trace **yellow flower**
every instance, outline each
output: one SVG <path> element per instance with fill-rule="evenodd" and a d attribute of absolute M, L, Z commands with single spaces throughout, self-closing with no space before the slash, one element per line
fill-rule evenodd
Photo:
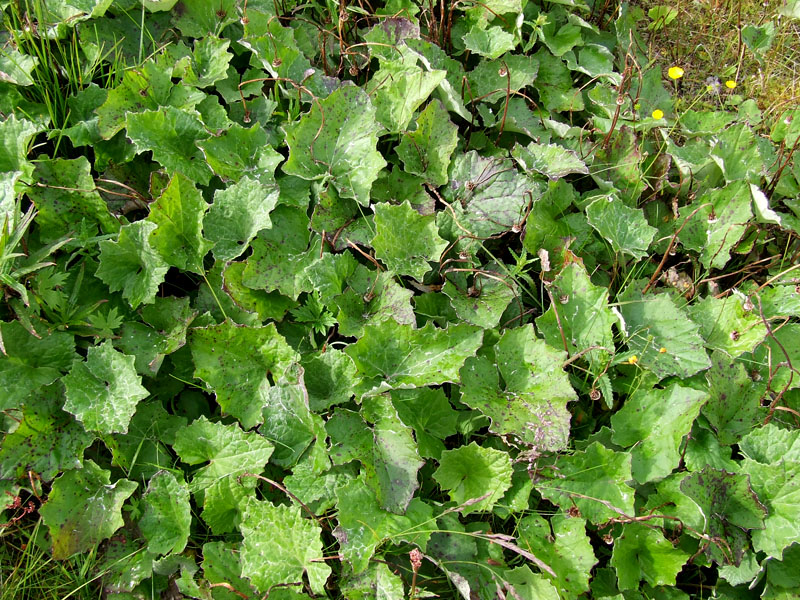
<path fill-rule="evenodd" d="M 661 347 L 659 350 L 659 353 L 666 353 L 667 351 L 665 347 Z"/>
<path fill-rule="evenodd" d="M 668 69 L 668 74 L 671 79 L 676 80 L 684 76 L 684 71 L 681 67 L 677 66 L 673 66 Z"/>
<path fill-rule="evenodd" d="M 628 364 L 634 365 L 638 363 L 638 358 L 636 355 L 632 355 L 632 356 L 628 358 Z"/>
<path fill-rule="evenodd" d="M 733 80 L 728 80 L 725 82 L 725 86 L 729 89 L 734 90 L 737 86 L 737 82 Z"/>
<path fill-rule="evenodd" d="M 658 120 L 663 119 L 664 115 L 663 111 L 659 109 L 655 109 L 652 113 L 652 118 Z"/>

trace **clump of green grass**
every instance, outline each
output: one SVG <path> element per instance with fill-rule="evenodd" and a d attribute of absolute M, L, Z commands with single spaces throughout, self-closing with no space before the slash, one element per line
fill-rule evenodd
<path fill-rule="evenodd" d="M 41 519 L 33 520 L 24 519 L 0 531 L 0 600 L 96 600 L 102 596 L 93 574 L 95 559 L 94 552 L 64 561 L 57 561 L 52 558 L 49 545 L 45 540 Z"/>
<path fill-rule="evenodd" d="M 787 0 L 738 0 L 677 0 L 668 4 L 657 0 L 642 0 L 637 3 L 645 12 L 641 22 L 650 57 L 666 73 L 670 66 L 681 66 L 685 72 L 679 87 L 680 98 L 695 98 L 699 94 L 707 94 L 706 105 L 736 104 L 743 99 L 753 98 L 762 110 L 776 114 L 800 103 L 800 21 L 781 14 Z"/>
<path fill-rule="evenodd" d="M 59 129 L 67 125 L 69 114 L 68 98 L 87 87 L 90 83 L 96 83 L 104 87 L 112 87 L 118 83 L 124 67 L 116 47 L 104 49 L 90 58 L 86 56 L 76 29 L 71 27 L 63 39 L 52 39 L 50 31 L 58 22 L 41 0 L 26 0 L 12 3 L 0 14 L 0 27 L 5 33 L 5 47 L 15 49 L 23 55 L 34 58 L 36 63 L 31 74 L 33 85 L 21 87 L 20 91 L 26 99 L 46 107 L 52 129 Z"/>

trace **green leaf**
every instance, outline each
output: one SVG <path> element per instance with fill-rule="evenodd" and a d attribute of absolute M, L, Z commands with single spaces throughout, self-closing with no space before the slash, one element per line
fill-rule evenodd
<path fill-rule="evenodd" d="M 499 435 L 511 435 L 540 450 L 551 451 L 564 449 L 568 444 L 570 415 L 565 405 L 577 398 L 562 367 L 566 354 L 549 347 L 543 340 L 537 339 L 532 325 L 506 330 L 494 348 L 494 359 L 484 356 L 468 359 L 461 370 L 462 390 L 461 401 L 492 419 L 491 431 Z M 505 388 L 500 387 L 501 378 Z"/>
<path fill-rule="evenodd" d="M 556 30 L 557 26 L 555 20 L 551 20 L 541 28 L 541 39 L 554 56 L 560 57 L 577 46 L 583 45 L 583 40 L 580 27 L 571 23 L 563 24 Z"/>
<path fill-rule="evenodd" d="M 737 123 L 730 126 L 719 134 L 711 151 L 711 157 L 722 171 L 726 181 L 729 183 L 734 181 L 743 180 L 750 183 L 758 183 L 764 166 L 759 150 L 756 138 L 750 127 L 747 123 Z"/>
<path fill-rule="evenodd" d="M 45 23 L 53 23 L 53 29 L 47 33 L 59 37 L 58 30 L 64 28 L 65 24 L 72 28 L 77 23 L 85 20 L 91 17 L 101 17 L 111 4 L 111 0 L 51 0 L 42 7 L 45 11 L 46 18 Z"/>
<path fill-rule="evenodd" d="M 618 323 L 618 319 L 608 306 L 608 291 L 605 287 L 593 285 L 584 267 L 576 263 L 569 263 L 550 284 L 550 292 L 554 301 L 545 313 L 536 319 L 536 325 L 549 345 L 555 348 L 562 348 L 566 342 L 569 354 L 573 356 L 580 352 L 587 356 L 592 372 L 598 374 L 604 371 L 610 354 L 614 352 L 614 339 L 612 326 Z"/>
<path fill-rule="evenodd" d="M 291 310 L 290 312 L 295 321 L 303 324 L 307 326 L 310 332 L 314 332 L 323 335 L 332 327 L 336 324 L 336 321 L 331 313 L 322 304 L 317 294 L 310 294 L 303 305 Z"/>
<path fill-rule="evenodd" d="M 235 123 L 234 125 L 218 134 L 202 141 L 197 144 L 204 154 L 209 165 L 219 177 L 226 181 L 240 182 L 243 177 L 247 176 L 262 183 L 265 192 L 276 193 L 277 189 L 274 177 L 275 168 L 284 158 L 271 147 L 266 131 L 258 123 L 247 129 Z"/>
<path fill-rule="evenodd" d="M 150 234 L 157 228 L 157 224 L 144 220 L 122 227 L 117 241 L 106 240 L 100 241 L 100 264 L 95 275 L 106 284 L 112 292 L 122 291 L 122 295 L 134 309 L 141 304 L 152 304 L 160 285 L 164 280 L 169 266 L 149 243 Z"/>
<path fill-rule="evenodd" d="M 34 166 L 26 158 L 29 151 L 30 142 L 37 133 L 43 128 L 26 119 L 19 119 L 15 114 L 11 114 L 7 118 L 0 122 L 0 172 L 9 172 L 18 171 L 27 176 L 32 173 Z"/>
<path fill-rule="evenodd" d="M 147 552 L 137 531 L 130 525 L 125 526 L 103 545 L 103 552 L 98 557 L 96 568 L 105 574 L 103 586 L 112 593 L 122 595 L 132 590 L 144 580 L 154 574 L 155 556 Z M 188 564 L 189 560 L 183 559 L 183 564 Z M 182 560 L 176 557 L 173 562 Z"/>
<path fill-rule="evenodd" d="M 447 111 L 440 102 L 433 100 L 417 117 L 415 131 L 405 133 L 396 149 L 397 154 L 403 163 L 405 171 L 423 178 L 432 185 L 438 187 L 448 183 L 448 172 L 451 156 L 457 145 L 458 135 L 458 127 L 451 122 Z"/>
<path fill-rule="evenodd" d="M 506 53 L 512 51 L 517 45 L 514 35 L 508 33 L 498 26 L 491 26 L 487 28 L 483 28 L 478 23 L 472 26 L 469 32 L 462 37 L 466 49 L 478 55 L 494 60 Z"/>
<path fill-rule="evenodd" d="M 745 551 L 749 546 L 745 530 L 762 529 L 767 512 L 752 490 L 747 476 L 714 469 L 707 466 L 702 471 L 691 474 L 681 481 L 680 489 L 698 505 L 704 514 L 706 526 L 702 532 L 710 536 L 713 542 L 706 547 L 706 553 L 718 564 L 740 564 Z"/>
<path fill-rule="evenodd" d="M 365 482 L 375 495 L 383 509 L 402 515 L 418 486 L 417 472 L 424 462 L 420 459 L 409 428 L 399 419 L 393 406 L 385 396 L 372 397 L 363 399 L 362 415 L 350 411 L 338 409 L 326 424 L 331 443 L 330 456 L 334 464 L 339 465 L 355 460 L 361 463 Z M 365 423 L 364 418 L 375 425 L 371 428 Z"/>
<path fill-rule="evenodd" d="M 268 502 L 251 501 L 248 505 L 240 528 L 243 536 L 241 557 L 242 575 L 248 578 L 260 593 L 269 592 L 273 586 L 281 584 L 294 584 L 302 582 L 305 574 L 308 578 L 311 589 L 315 594 L 325 594 L 325 582 L 331 573 L 330 567 L 322 560 L 323 554 L 320 527 L 303 517 L 300 506 L 275 506 Z"/>
<path fill-rule="evenodd" d="M 353 394 L 353 388 L 356 382 L 356 368 L 350 357 L 340 350 L 329 348 L 322 354 L 311 357 L 303 357 L 302 364 L 305 371 L 305 383 L 309 398 L 309 407 L 315 411 L 324 411 L 335 405 L 348 402 Z"/>
<path fill-rule="evenodd" d="M 503 556 L 497 552 L 490 553 L 491 546 L 476 535 L 471 535 L 460 521 L 457 515 L 445 512 L 435 523 L 436 530 L 431 536 L 426 548 L 426 554 L 435 560 L 438 566 L 448 577 L 451 583 L 463 598 L 478 597 L 480 588 L 490 590 L 494 594 L 496 589 L 491 578 L 501 572 L 493 563 L 480 563 L 490 558 L 501 565 L 504 563 Z M 482 524 L 477 523 L 479 533 Z"/>
<path fill-rule="evenodd" d="M 33 71 L 39 62 L 37 57 L 24 54 L 12 47 L 6 47 L 0 54 L 0 81 L 20 86 L 30 86 L 35 84 L 35 80 L 32 76 Z"/>
<path fill-rule="evenodd" d="M 473 103 L 479 100 L 486 103 L 493 103 L 502 98 L 506 98 L 507 94 L 517 92 L 533 83 L 539 71 L 539 62 L 531 57 L 518 55 L 507 54 L 500 59 L 496 60 L 488 60 L 484 59 L 471 71 L 467 75 L 469 86 L 468 99 Z"/>
<path fill-rule="evenodd" d="M 654 22 L 648 24 L 648 29 L 657 31 L 669 25 L 679 14 L 678 10 L 673 7 L 666 5 L 658 5 L 649 9 L 647 13 L 649 18 Z"/>
<path fill-rule="evenodd" d="M 279 380 L 297 360 L 297 355 L 276 330 L 274 323 L 260 327 L 241 326 L 228 321 L 221 324 L 190 330 L 189 341 L 195 366 L 195 376 L 204 381 L 214 393 L 221 409 L 239 419 L 244 427 L 248 429 L 262 422 L 262 409 L 266 403 L 268 391 L 271 386 L 270 377 Z"/>
<path fill-rule="evenodd" d="M 401 600 L 405 598 L 403 582 L 401 578 L 392 572 L 387 565 L 382 563 L 371 563 L 367 570 L 358 575 L 344 579 L 341 586 L 342 592 L 347 600 Z"/>
<path fill-rule="evenodd" d="M 433 473 L 433 477 L 443 490 L 447 491 L 451 500 L 459 506 L 461 514 L 466 515 L 476 512 L 490 511 L 511 486 L 512 468 L 509 455 L 502 451 L 479 446 L 474 442 L 442 452 L 437 470 Z"/>
<path fill-rule="evenodd" d="M 373 493 L 362 479 L 356 479 L 337 490 L 338 525 L 333 533 L 339 542 L 341 554 L 350 565 L 355 574 L 361 573 L 368 567 L 370 559 L 380 545 L 389 540 L 397 542 L 404 540 L 424 548 L 430 533 L 433 510 L 419 499 L 413 499 L 409 505 L 405 515 L 398 515 L 382 509 Z"/>
<path fill-rule="evenodd" d="M 188 489 L 181 479 L 177 479 L 170 471 L 158 471 L 150 480 L 147 490 L 143 497 L 144 512 L 138 524 L 144 536 L 148 541 L 148 552 L 155 554 L 181 553 L 189 540 L 192 517 Z"/>
<path fill-rule="evenodd" d="M 75 415 L 87 430 L 102 434 L 125 433 L 138 403 L 150 394 L 141 384 L 141 378 L 136 372 L 134 365 L 134 357 L 123 354 L 114 349 L 111 341 L 108 340 L 100 346 L 93 346 L 88 349 L 86 361 L 75 361 L 69 374 L 63 378 L 66 394 L 65 410 Z"/>
<path fill-rule="evenodd" d="M 655 484 L 655 491 L 649 495 L 647 502 L 643 507 L 645 511 L 679 519 L 679 522 L 671 519 L 654 520 L 653 524 L 659 523 L 667 531 L 675 531 L 680 528 L 686 527 L 701 531 L 706 527 L 707 518 L 697 503 L 684 493 L 681 488 L 681 482 L 691 475 L 684 472 L 676 472 Z"/>
<path fill-rule="evenodd" d="M 458 381 L 458 373 L 466 358 L 474 354 L 481 345 L 483 334 L 482 329 L 469 325 L 452 325 L 445 329 L 437 329 L 430 323 L 419 330 L 407 325 L 400 325 L 391 319 L 375 325 L 366 325 L 363 337 L 344 350 L 353 360 L 359 373 L 365 380 L 365 388 L 373 392 L 396 388 L 408 388 L 442 384 L 449 381 Z"/>
<path fill-rule="evenodd" d="M 127 134 L 139 153 L 152 150 L 153 158 L 168 171 L 178 171 L 189 179 L 202 185 L 207 185 L 211 178 L 212 172 L 195 142 L 205 139 L 209 136 L 201 121 L 193 114 L 171 106 L 157 110 L 150 110 L 139 113 L 128 113 L 127 118 Z"/>
<path fill-rule="evenodd" d="M 544 575 L 532 572 L 529 566 L 526 565 L 505 571 L 502 578 L 494 578 L 497 586 L 497 579 L 505 579 L 503 586 L 510 596 L 524 600 L 555 600 L 560 597 L 558 589 L 548 582 Z"/>
<path fill-rule="evenodd" d="M 773 328 L 773 334 L 767 337 L 764 343 L 759 346 L 754 353 L 755 361 L 760 368 L 761 378 L 770 382 L 770 390 L 780 390 L 785 387 L 789 390 L 800 387 L 800 376 L 788 366 L 790 362 L 792 366 L 800 364 L 800 344 L 795 343 L 800 335 L 800 323 L 788 323 L 779 328 Z"/>
<path fill-rule="evenodd" d="M 336 492 L 358 476 L 359 466 L 355 463 L 334 466 L 321 473 L 316 469 L 314 457 L 309 456 L 301 460 L 294 468 L 291 475 L 285 478 L 283 482 L 287 489 L 305 503 L 316 513 L 322 513 L 333 507 L 336 502 Z"/>
<path fill-rule="evenodd" d="M 420 457 L 410 429 L 400 419 L 390 399 L 385 395 L 363 398 L 361 413 L 367 421 L 373 423 L 373 463 L 378 484 L 380 505 L 383 509 L 398 514 L 404 514 L 418 487 L 417 471 L 426 463 Z"/>
<path fill-rule="evenodd" d="M 517 287 L 512 278 L 507 278 L 502 274 L 491 270 L 488 264 L 486 269 L 482 269 L 474 274 L 473 284 L 468 287 L 466 277 L 456 275 L 452 279 L 448 277 L 441 291 L 450 299 L 450 304 L 459 318 L 469 323 L 489 329 L 497 326 L 509 304 L 515 299 L 519 302 Z"/>
<path fill-rule="evenodd" d="M 428 388 L 417 388 L 409 390 L 392 390 L 391 395 L 392 401 L 402 422 L 413 428 L 420 456 L 427 458 L 439 459 L 445 448 L 443 440 L 456 432 L 456 426 L 458 419 L 458 414 L 453 408 L 441 388 L 434 389 Z"/>
<path fill-rule="evenodd" d="M 630 451 L 632 458 L 632 475 L 640 484 L 665 477 L 679 464 L 681 457 L 679 448 L 682 438 L 690 432 L 692 425 L 702 406 L 708 398 L 708 393 L 675 384 L 665 389 L 638 390 L 629 397 L 621 409 L 611 417 L 613 431 L 612 440 L 624 447 L 633 446 Z"/>
<path fill-rule="evenodd" d="M 351 253 L 334 254 L 327 251 L 306 269 L 306 275 L 312 287 L 319 295 L 323 303 L 329 305 L 334 298 L 344 292 L 348 286 L 353 286 L 354 275 L 363 273 L 366 269 L 357 261 Z M 370 271 L 369 275 L 375 277 Z"/>
<path fill-rule="evenodd" d="M 465 119 L 470 119 L 470 113 L 464 104 L 464 99 L 461 92 L 461 84 L 464 74 L 464 68 L 462 63 L 450 57 L 445 51 L 435 44 L 425 40 L 406 37 L 404 41 L 405 46 L 417 55 L 421 64 L 428 70 L 445 70 L 447 74 L 445 78 L 434 93 L 447 109 Z M 375 41 L 387 41 L 379 39 Z"/>
<path fill-rule="evenodd" d="M 150 235 L 150 243 L 169 265 L 201 275 L 205 273 L 202 260 L 212 245 L 202 236 L 203 217 L 208 207 L 201 194 L 190 180 L 180 173 L 176 173 L 172 178 L 160 197 L 151 206 L 148 221 L 156 224 L 157 228 Z"/>
<path fill-rule="evenodd" d="M 273 16 L 261 13 L 258 18 L 253 18 L 245 25 L 244 38 L 239 39 L 238 43 L 251 50 L 256 60 L 270 76 L 276 78 L 288 94 L 295 95 L 301 90 L 301 99 L 306 100 L 326 97 L 338 83 L 318 74 L 299 46 L 298 38 L 304 37 L 294 27 L 282 27 L 281 21 Z M 301 83 L 305 90 L 299 89 L 289 82 Z M 314 47 L 311 52 L 318 52 L 320 47 Z M 273 10 L 270 5 L 269 12 Z"/>
<path fill-rule="evenodd" d="M 751 487 L 768 511 L 764 523 L 765 529 L 752 531 L 753 548 L 758 552 L 764 552 L 769 556 L 780 559 L 785 548 L 796 542 L 800 533 L 800 461 L 788 459 L 766 465 L 747 458 L 741 462 L 741 473 L 749 475 Z"/>
<path fill-rule="evenodd" d="M 330 458 L 334 465 L 340 465 L 357 460 L 363 463 L 366 471 L 371 464 L 371 460 L 373 438 L 372 433 L 358 412 L 345 409 L 337 408 L 334 413 L 326 422 L 326 429 L 330 437 Z"/>
<path fill-rule="evenodd" d="M 645 295 L 638 291 L 639 283 L 628 287 L 619 298 L 620 304 L 619 309 L 623 318 L 622 326 L 627 338 L 628 347 L 638 358 L 637 365 L 649 370 L 660 378 L 675 375 L 686 378 L 712 365 L 703 347 L 704 343 L 699 333 L 699 327 L 689 319 L 673 297 L 666 294 L 653 294 Z"/>
<path fill-rule="evenodd" d="M 215 541 L 202 544 L 202 566 L 204 578 L 210 583 L 225 583 L 231 586 L 235 590 L 250 595 L 256 594 L 252 587 L 241 575 L 241 567 L 239 556 L 238 545 L 230 542 Z M 233 592 L 224 595 L 217 595 L 217 591 L 221 590 L 221 586 L 216 588 L 213 596 L 215 600 L 232 600 L 237 597 Z"/>
<path fill-rule="evenodd" d="M 658 230 L 648 225 L 641 210 L 630 208 L 614 195 L 600 196 L 586 207 L 586 212 L 589 222 L 601 236 L 609 242 L 615 253 L 626 253 L 637 259 L 647 256 L 649 247 Z"/>
<path fill-rule="evenodd" d="M 736 246 L 748 227 L 748 223 L 753 217 L 749 192 L 746 183 L 736 182 L 719 189 L 708 190 L 685 209 L 688 216 L 697 211 L 686 223 L 680 234 L 680 240 L 684 247 L 699 251 L 701 264 L 706 268 L 723 269 L 730 259 L 730 253 Z"/>
<path fill-rule="evenodd" d="M 706 341 L 706 346 L 713 351 L 720 350 L 735 358 L 746 352 L 750 352 L 766 338 L 767 330 L 760 316 L 750 300 L 741 293 L 735 292 L 724 298 L 707 297 L 689 307 L 689 314 L 693 321 L 700 326 L 700 333 Z"/>
<path fill-rule="evenodd" d="M 450 168 L 450 183 L 444 190 L 443 196 L 455 206 L 459 224 L 477 237 L 488 237 L 498 233 L 521 228 L 526 214 L 529 202 L 538 195 L 538 184 L 516 170 L 511 159 L 495 157 L 482 157 L 475 150 L 455 157 Z M 457 235 L 462 235 L 464 231 L 456 226 Z"/>
<path fill-rule="evenodd" d="M 197 315 L 197 311 L 189 307 L 189 298 L 157 297 L 154 304 L 148 305 L 142 309 L 142 318 L 147 323 L 129 322 L 124 325 L 115 346 L 124 353 L 135 356 L 137 372 L 144 375 L 153 376 L 158 373 L 165 356 L 176 351 L 185 345 L 188 327 Z"/>
<path fill-rule="evenodd" d="M 377 120 L 390 133 L 398 133 L 406 130 L 417 108 L 423 103 L 445 78 L 446 70 L 425 70 L 407 59 L 402 61 L 386 60 L 381 61 L 380 68 L 366 85 L 365 90 L 373 99 L 376 111 L 375 116 Z"/>
<path fill-rule="evenodd" d="M 70 367 L 77 356 L 75 352 L 75 338 L 68 333 L 58 332 L 35 336 L 24 328 L 17 320 L 9 322 L 0 321 L 0 337 L 3 357 L 0 361 L 0 386 L 4 391 L 0 404 L 0 410 L 15 409 L 25 397 L 36 389 L 51 383 Z"/>
<path fill-rule="evenodd" d="M 611 561 L 611 565 L 617 570 L 618 583 L 620 590 L 638 589 L 640 580 L 644 579 L 651 585 L 675 585 L 676 577 L 690 556 L 675 547 L 657 530 L 638 523 L 625 523 L 621 536 L 615 540 Z"/>
<path fill-rule="evenodd" d="M 153 399 L 140 403 L 129 425 L 127 434 L 116 434 L 112 436 L 112 465 L 119 467 L 132 479 L 146 481 L 161 469 L 171 469 L 174 464 L 174 457 L 166 447 L 173 444 L 177 432 L 186 426 L 187 422 L 185 418 L 167 413 L 159 399 Z"/>
<path fill-rule="evenodd" d="M 546 574 L 557 588 L 565 591 L 572 597 L 577 597 L 589 590 L 589 575 L 594 565 L 598 563 L 586 532 L 586 521 L 581 518 L 571 518 L 563 514 L 553 515 L 549 522 L 537 512 L 520 520 L 518 524 L 518 544 L 549 566 L 556 574 L 556 578 Z"/>
<path fill-rule="evenodd" d="M 207 465 L 195 472 L 189 486 L 193 494 L 223 484 L 228 480 L 234 480 L 245 472 L 260 473 L 272 454 L 274 447 L 268 440 L 254 432 L 243 432 L 236 422 L 229 425 L 213 423 L 202 416 L 177 432 L 173 449 L 182 461 L 190 465 L 195 465 L 208 462 Z"/>
<path fill-rule="evenodd" d="M 409 275 L 420 281 L 430 269 L 429 262 L 438 262 L 441 254 L 448 245 L 446 241 L 439 236 L 434 215 L 426 216 L 421 215 L 412 208 L 410 202 L 406 201 L 398 206 L 382 203 L 375 206 L 375 225 L 377 233 L 371 242 L 378 258 L 385 262 L 390 269 L 400 274 Z"/>
<path fill-rule="evenodd" d="M 539 144 L 532 142 L 527 147 L 516 144 L 512 151 L 512 155 L 517 162 L 527 173 L 535 172 L 544 175 L 550 179 L 555 180 L 572 173 L 588 174 L 588 169 L 585 164 L 574 151 L 566 149 L 558 144 Z"/>
<path fill-rule="evenodd" d="M 601 184 L 601 188 L 611 187 L 624 201 L 627 207 L 637 206 L 639 197 L 646 188 L 645 175 L 642 169 L 644 159 L 641 148 L 641 143 L 632 127 L 625 125 L 613 131 L 607 143 L 601 145 L 594 153 L 590 171 L 594 179 Z"/>
<path fill-rule="evenodd" d="M 252 320 L 234 315 L 230 311 L 227 315 L 240 324 L 249 324 L 272 320 L 281 321 L 287 311 L 296 306 L 296 302 L 276 291 L 267 292 L 259 289 L 253 289 L 244 285 L 242 281 L 246 264 L 241 262 L 234 262 L 228 264 L 223 273 L 222 283 L 223 293 L 227 294 L 234 303 L 236 307 L 253 314 L 256 318 Z"/>
<path fill-rule="evenodd" d="M 285 468 L 293 467 L 312 444 L 316 443 L 316 447 L 311 450 L 309 454 L 315 454 L 314 458 L 327 467 L 330 463 L 324 455 L 326 435 L 323 419 L 309 410 L 308 396 L 302 381 L 295 372 L 288 377 L 268 390 L 267 400 L 262 413 L 264 422 L 259 429 L 260 433 L 275 445 L 275 450 L 271 458 L 271 462 Z M 298 383 L 293 382 L 295 378 L 299 379 Z"/>
<path fill-rule="evenodd" d="M 380 126 L 376 120 L 376 109 L 364 91 L 356 87 L 345 87 L 337 90 L 324 100 L 314 104 L 310 112 L 303 116 L 299 122 L 285 126 L 286 140 L 290 150 L 289 159 L 281 166 L 285 173 L 310 180 L 321 179 L 325 182 L 331 181 L 341 197 L 354 199 L 364 206 L 368 206 L 370 189 L 378 174 L 387 164 L 376 148 Z"/>
<path fill-rule="evenodd" d="M 50 533 L 53 545 L 53 558 L 58 560 L 68 558 L 78 553 L 91 550 L 104 540 L 113 535 L 116 530 L 123 526 L 123 520 L 121 512 L 122 504 L 136 489 L 137 483 L 124 479 L 118 479 L 111 485 L 110 480 L 111 472 L 100 467 L 92 460 L 86 459 L 82 469 L 66 472 L 55 480 L 47 500 L 38 511 Z"/>
<path fill-rule="evenodd" d="M 737 464 L 732 458 L 732 448 L 721 444 L 713 431 L 706 423 L 704 419 L 698 419 L 686 441 L 685 450 L 683 454 L 684 463 L 687 469 L 692 472 L 699 471 L 707 466 L 731 472 L 737 471 Z"/>
<path fill-rule="evenodd" d="M 196 0 L 185 4 L 181 4 L 182 10 L 175 10 L 175 24 L 184 36 L 201 38 L 209 34 L 216 34 L 223 30 L 226 26 L 238 20 L 238 12 L 235 0 Z"/>
<path fill-rule="evenodd" d="M 774 464 L 779 462 L 783 459 L 800 462 L 800 431 L 783 429 L 771 424 L 766 426 L 753 429 L 740 441 L 740 451 L 748 458 L 763 464 Z"/>
<path fill-rule="evenodd" d="M 70 415 L 62 410 L 63 398 L 63 389 L 59 384 L 43 388 L 28 395 L 22 408 L 22 418 L 14 431 L 4 435 L 0 449 L 0 479 L 18 479 L 26 477 L 29 471 L 35 472 L 45 481 L 50 481 L 61 471 L 81 468 L 84 449 L 90 445 L 94 438 Z"/>
<path fill-rule="evenodd" d="M 741 472 L 749 475 L 752 488 L 767 508 L 768 514 L 765 520 L 765 530 L 753 531 L 753 546 L 756 551 L 765 551 L 769 556 L 780 558 L 784 549 L 797 539 L 800 514 L 800 450 L 800 435 L 797 430 L 786 430 L 770 424 L 754 430 L 740 441 L 741 451 L 746 457 L 741 466 Z"/>
<path fill-rule="evenodd" d="M 631 454 L 624 452 L 616 452 L 606 448 L 597 442 L 592 442 L 584 451 L 562 456 L 547 462 L 558 470 L 551 476 L 536 483 L 535 488 L 546 498 L 566 511 L 575 506 L 580 510 L 581 515 L 594 524 L 599 524 L 622 515 L 634 515 L 634 489 L 626 483 L 632 479 L 631 470 Z"/>
<path fill-rule="evenodd" d="M 538 74 L 534 86 L 540 97 L 540 105 L 548 112 L 580 111 L 585 108 L 583 97 L 579 89 L 573 87 L 572 75 L 562 60 L 548 51 L 549 49 L 541 48 L 531 59 L 538 62 Z"/>
<path fill-rule="evenodd" d="M 29 189 L 27 193 L 38 209 L 37 222 L 41 232 L 43 242 L 50 242 L 75 232 L 80 228 L 83 221 L 99 226 L 103 233 L 114 233 L 119 231 L 119 224 L 109 211 L 96 189 L 89 162 L 84 156 L 73 160 L 61 159 L 37 161 L 33 176 L 36 186 Z"/>
<path fill-rule="evenodd" d="M 191 110 L 206 97 L 204 93 L 182 85 L 173 85 L 171 78 L 171 69 L 153 61 L 147 61 L 139 67 L 125 70 L 120 84 L 109 91 L 105 101 L 96 111 L 98 118 L 98 130 L 102 137 L 107 140 L 113 137 L 125 127 L 128 114 L 141 113 L 145 111 L 154 111 L 161 107 L 171 106 L 178 109 Z"/>
<path fill-rule="evenodd" d="M 240 480 L 231 476 L 220 479 L 217 483 L 197 494 L 198 501 L 202 496 L 203 510 L 201 515 L 203 520 L 215 535 L 219 535 L 234 532 L 241 522 L 248 502 L 256 497 L 257 480 L 249 477 Z"/>
<path fill-rule="evenodd" d="M 760 401 L 766 390 L 766 382 L 758 382 L 751 379 L 742 363 L 733 361 L 721 352 L 715 352 L 712 356 L 712 368 L 705 374 L 709 387 L 709 399 L 700 410 L 717 433 L 719 443 L 727 445 L 736 443 L 756 426 L 759 421 Z"/>
<path fill-rule="evenodd" d="M 218 81 L 226 78 L 228 65 L 233 56 L 228 50 L 230 40 L 217 38 L 210 36 L 195 40 L 190 63 L 187 67 L 182 80 L 188 85 L 200 88 L 208 87 Z"/>
<path fill-rule="evenodd" d="M 318 258 L 320 239 L 315 237 L 312 241 L 309 229 L 309 222 L 305 209 L 280 206 L 270 213 L 271 228 L 262 230 L 252 242 L 253 253 L 246 261 L 247 265 L 243 273 L 242 282 L 253 289 L 277 290 L 295 300 L 304 291 L 312 291 L 304 271 Z"/>
<path fill-rule="evenodd" d="M 348 281 L 349 287 L 340 295 L 333 299 L 333 303 L 338 307 L 339 311 L 336 317 L 339 323 L 339 334 L 347 336 L 363 337 L 366 325 L 377 325 L 387 320 L 391 320 L 402 325 L 412 325 L 416 323 L 414 312 L 410 302 L 413 292 L 399 285 L 391 272 L 375 273 L 361 266 Z"/>

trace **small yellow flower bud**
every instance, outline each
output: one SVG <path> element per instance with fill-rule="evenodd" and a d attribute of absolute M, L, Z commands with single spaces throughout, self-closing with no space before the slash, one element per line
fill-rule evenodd
<path fill-rule="evenodd" d="M 667 351 L 665 347 L 661 347 L 659 350 L 659 353 L 666 353 Z"/>
<path fill-rule="evenodd" d="M 628 364 L 634 365 L 638 363 L 638 358 L 636 355 L 632 355 L 632 356 L 628 358 Z"/>
<path fill-rule="evenodd" d="M 728 80 L 725 82 L 725 86 L 729 89 L 734 90 L 737 86 L 737 82 L 733 80 Z"/>
<path fill-rule="evenodd" d="M 655 109 L 652 113 L 652 118 L 658 120 L 663 119 L 664 115 L 663 111 L 659 109 Z"/>
<path fill-rule="evenodd" d="M 676 80 L 684 76 L 684 71 L 681 67 L 677 66 L 671 66 L 668 71 L 668 76 L 672 79 Z"/>

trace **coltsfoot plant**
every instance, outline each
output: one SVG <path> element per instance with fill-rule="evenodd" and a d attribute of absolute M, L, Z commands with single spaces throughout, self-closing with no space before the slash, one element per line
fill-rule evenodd
<path fill-rule="evenodd" d="M 569 599 L 796 598 L 800 577 L 800 109 L 764 112 L 752 98 L 731 102 L 738 79 L 721 71 L 690 98 L 680 86 L 706 78 L 682 63 L 653 63 L 644 38 L 671 28 L 670 11 L 657 12 L 658 26 L 630 6 L 515 0 L 296 2 L 216 0 L 45 0 L 0 4 L 8 26 L 0 53 L 0 498 L 0 586 L 2 598 L 213 599 Z M 55 112 L 41 89 L 65 95 Z"/>

